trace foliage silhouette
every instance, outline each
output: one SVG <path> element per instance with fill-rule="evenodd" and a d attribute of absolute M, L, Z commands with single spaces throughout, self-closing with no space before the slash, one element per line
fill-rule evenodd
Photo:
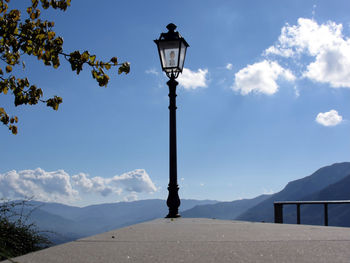
<path fill-rule="evenodd" d="M 2 200 L 0 207 L 0 261 L 25 254 L 30 252 L 39 250 L 48 247 L 51 243 L 47 237 L 42 232 L 38 231 L 34 223 L 28 223 L 29 216 L 36 208 L 31 209 L 29 213 L 24 212 L 26 207 L 31 206 L 25 201 L 7 201 Z"/>
<path fill-rule="evenodd" d="M 34 105 L 40 102 L 46 103 L 47 106 L 57 110 L 62 101 L 62 97 L 56 96 L 47 99 L 43 99 L 43 90 L 35 85 L 30 83 L 27 77 L 20 78 L 13 75 L 13 70 L 15 66 L 21 66 L 25 68 L 23 57 L 28 56 L 33 56 L 42 61 L 44 65 L 52 67 L 56 69 L 60 66 L 60 57 L 65 58 L 68 63 L 70 63 L 72 71 L 79 75 L 85 64 L 91 68 L 92 77 L 98 82 L 99 86 L 106 87 L 109 81 L 109 76 L 105 73 L 113 67 L 118 67 L 118 74 L 124 73 L 127 74 L 130 70 L 129 62 L 119 63 L 117 57 L 112 57 L 109 61 L 105 62 L 97 59 L 95 55 L 91 54 L 87 51 L 82 52 L 78 51 L 67 53 L 63 51 L 63 38 L 57 35 L 53 30 L 55 22 L 40 19 L 41 12 L 47 9 L 51 8 L 64 11 L 70 6 L 72 0 L 31 0 L 31 4 L 26 10 L 26 19 L 22 18 L 21 10 L 15 9 L 10 10 L 8 3 L 12 0 L 0 0 L 0 62 L 0 94 L 5 95 L 9 93 L 14 96 L 14 102 L 15 106 L 24 105 Z M 4 108 L 0 106 L 0 120 L 13 134 L 17 134 L 18 130 L 16 124 L 19 121 L 17 116 L 9 116 Z"/>

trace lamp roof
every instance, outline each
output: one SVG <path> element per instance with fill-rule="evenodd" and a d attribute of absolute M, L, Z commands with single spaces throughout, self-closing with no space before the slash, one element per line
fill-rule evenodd
<path fill-rule="evenodd" d="M 156 43 L 157 43 L 160 41 L 166 41 L 179 40 L 183 41 L 183 43 L 187 46 L 185 47 L 189 47 L 189 45 L 186 41 L 180 34 L 177 30 L 176 32 L 175 30 L 177 27 L 175 24 L 171 23 L 166 26 L 166 27 L 168 30 L 168 32 L 166 33 L 161 33 L 159 39 L 153 41 Z"/>

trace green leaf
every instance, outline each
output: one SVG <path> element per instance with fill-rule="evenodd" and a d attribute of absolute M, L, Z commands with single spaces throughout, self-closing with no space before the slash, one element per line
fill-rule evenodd
<path fill-rule="evenodd" d="M 96 55 L 93 55 L 92 57 L 91 55 L 89 59 L 91 63 L 94 63 L 96 58 Z"/>
<path fill-rule="evenodd" d="M 48 39 L 50 40 L 54 38 L 55 36 L 55 32 L 51 31 L 47 33 L 48 35 Z"/>
<path fill-rule="evenodd" d="M 97 79 L 98 77 L 98 72 L 96 70 L 92 70 L 92 75 L 94 79 Z"/>
<path fill-rule="evenodd" d="M 36 17 L 35 13 L 31 13 L 30 16 L 30 17 L 33 21 Z"/>
<path fill-rule="evenodd" d="M 112 57 L 110 61 L 113 63 L 114 63 L 114 65 L 118 64 L 118 60 L 117 57 Z"/>
<path fill-rule="evenodd" d="M 11 131 L 15 136 L 17 134 L 18 130 L 17 131 L 17 126 L 12 125 L 9 127 Z"/>
<path fill-rule="evenodd" d="M 32 5 L 35 9 L 36 8 L 38 4 L 38 0 L 32 0 Z"/>
<path fill-rule="evenodd" d="M 122 74 L 124 72 L 126 74 L 128 74 L 130 71 L 130 63 L 126 62 L 124 63 L 120 66 L 118 70 L 118 74 Z"/>
<path fill-rule="evenodd" d="M 106 88 L 109 80 L 109 76 L 105 74 L 101 76 L 98 76 L 97 80 L 99 84 L 99 86 L 103 87 L 104 85 Z"/>
<path fill-rule="evenodd" d="M 84 61 L 88 61 L 90 58 L 89 52 L 87 51 L 83 52 L 83 54 L 81 55 L 81 59 Z"/>
<path fill-rule="evenodd" d="M 57 96 L 54 96 L 54 98 L 48 99 L 46 102 L 48 107 L 52 107 L 53 109 L 57 111 L 60 103 L 62 103 L 62 98 Z"/>
<path fill-rule="evenodd" d="M 40 40 L 44 40 L 42 39 L 46 38 L 45 34 L 39 34 L 39 36 L 38 34 L 36 38 L 38 38 Z"/>

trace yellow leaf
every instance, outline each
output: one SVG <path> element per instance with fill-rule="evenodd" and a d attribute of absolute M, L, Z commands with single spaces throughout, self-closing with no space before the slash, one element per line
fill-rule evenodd
<path fill-rule="evenodd" d="M 48 33 L 48 39 L 50 40 L 54 38 L 55 36 L 55 32 L 51 31 L 49 32 Z"/>
<path fill-rule="evenodd" d="M 111 66 L 108 62 L 106 65 L 105 63 L 105 67 L 108 71 L 111 67 Z"/>
<path fill-rule="evenodd" d="M 6 67 L 6 72 L 9 73 L 12 71 L 12 67 L 8 65 Z"/>
<path fill-rule="evenodd" d="M 11 126 L 10 128 L 13 134 L 16 135 L 17 133 L 17 127 L 15 126 Z"/>
<path fill-rule="evenodd" d="M 86 51 L 81 54 L 81 59 L 84 61 L 88 61 L 90 57 L 89 52 Z"/>
<path fill-rule="evenodd" d="M 96 58 L 96 55 L 92 55 L 94 56 L 90 56 L 90 58 L 89 58 L 91 63 L 94 63 Z"/>

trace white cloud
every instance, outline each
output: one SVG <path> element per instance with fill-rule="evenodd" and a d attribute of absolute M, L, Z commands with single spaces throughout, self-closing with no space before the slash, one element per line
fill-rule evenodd
<path fill-rule="evenodd" d="M 275 193 L 272 189 L 269 189 L 269 190 L 265 188 L 263 188 L 262 194 L 267 195 L 271 195 Z"/>
<path fill-rule="evenodd" d="M 232 70 L 233 66 L 231 63 L 228 63 L 226 66 L 227 71 L 228 70 Z"/>
<path fill-rule="evenodd" d="M 109 184 L 108 178 L 96 177 L 94 177 L 90 179 L 87 174 L 82 173 L 80 173 L 72 176 L 72 179 L 73 185 L 85 192 L 91 193 L 92 192 L 101 194 L 103 196 L 107 196 L 112 193 L 119 194 L 117 195 L 121 194 L 122 190 L 123 189 L 117 188 L 112 188 Z"/>
<path fill-rule="evenodd" d="M 126 198 L 128 200 L 137 200 L 137 193 L 152 193 L 158 190 L 144 169 L 137 169 L 133 171 L 125 173 L 119 176 L 117 175 L 109 178 L 97 177 L 88 178 L 90 177 L 83 173 L 71 176 L 62 170 L 50 172 L 38 168 L 34 170 L 24 170 L 18 172 L 14 170 L 8 172 L 0 175 L 0 196 L 11 199 L 23 199 L 32 197 L 36 200 L 51 202 L 58 202 L 67 203 L 75 201 L 79 199 L 81 193 L 98 194 L 102 196 L 107 196 L 113 194 Z"/>
<path fill-rule="evenodd" d="M 342 24 L 338 24 L 334 22 L 330 21 L 324 24 L 319 24 L 312 19 L 298 18 L 298 24 L 293 26 L 287 25 L 283 27 L 277 43 L 265 50 L 264 55 L 276 55 L 288 58 L 289 57 L 299 58 L 302 54 L 316 58 L 309 64 L 301 75 L 314 81 L 322 83 L 328 83 L 332 87 L 336 88 L 341 87 L 345 87 L 350 88 L 350 39 L 343 36 L 342 32 L 343 28 Z"/>
<path fill-rule="evenodd" d="M 324 126 L 335 126 L 341 123 L 343 119 L 342 116 L 340 116 L 336 110 L 330 110 L 329 112 L 319 113 L 316 118 L 316 122 Z"/>
<path fill-rule="evenodd" d="M 271 46 L 264 51 L 264 55 L 266 56 L 271 54 L 280 56 L 285 57 L 292 57 L 294 53 L 292 49 L 286 49 L 278 48 L 275 46 Z"/>
<path fill-rule="evenodd" d="M 348 43 L 338 47 L 330 48 L 326 50 L 319 53 L 316 58 L 316 61 L 308 65 L 306 70 L 303 75 L 311 80 L 316 81 L 322 83 L 329 83 L 333 88 L 345 87 L 350 88 L 350 40 Z"/>
<path fill-rule="evenodd" d="M 32 170 L 24 170 L 18 172 L 14 170 L 8 172 L 0 175 L 0 192 L 2 197 L 12 199 L 18 198 L 23 199 L 32 197 L 37 200 L 48 201 L 68 202 L 75 200 L 78 196 L 78 192 L 72 186 L 70 180 L 70 176 L 62 170 L 47 172 L 39 168 Z"/>
<path fill-rule="evenodd" d="M 297 86 L 294 86 L 295 97 L 298 98 L 300 95 L 300 91 Z"/>
<path fill-rule="evenodd" d="M 119 176 L 115 176 L 111 179 L 111 183 L 112 183 L 118 187 L 121 187 L 127 191 L 131 192 L 142 193 L 140 192 L 151 193 L 157 191 L 157 190 L 154 184 L 144 169 L 136 169 L 136 170 L 126 173 L 123 174 Z"/>
<path fill-rule="evenodd" d="M 182 74 L 181 73 L 177 79 L 180 85 L 186 89 L 196 89 L 202 87 L 207 87 L 207 79 L 208 69 L 200 69 L 196 72 L 186 68 L 184 68 Z"/>
<path fill-rule="evenodd" d="M 159 73 L 156 69 L 152 68 L 145 71 L 146 74 L 152 74 L 158 76 L 159 74 Z"/>
<path fill-rule="evenodd" d="M 313 56 L 317 55 L 320 51 L 339 44 L 345 40 L 342 37 L 342 25 L 330 21 L 326 24 L 318 25 L 314 20 L 303 18 L 298 18 L 298 25 L 291 26 L 288 24 L 281 29 L 281 34 L 276 44 L 265 51 L 266 54 L 272 54 L 283 55 L 287 57 L 290 56 L 303 53 L 305 52 Z"/>
<path fill-rule="evenodd" d="M 246 95 L 252 92 L 257 93 L 261 93 L 271 95 L 277 92 L 279 88 L 277 82 L 276 84 L 277 79 L 281 77 L 288 81 L 295 81 L 295 76 L 291 72 L 291 71 L 280 66 L 277 62 L 273 61 L 264 60 L 264 61 L 249 65 L 239 71 L 235 75 L 235 82 L 232 88 L 236 91 L 240 92 L 242 95 Z"/>
<path fill-rule="evenodd" d="M 314 18 L 316 11 L 317 6 L 315 3 L 313 6 L 312 15 L 313 19 Z"/>
<path fill-rule="evenodd" d="M 131 193 L 124 198 L 124 201 L 128 202 L 137 201 L 138 199 L 137 193 L 133 192 Z"/>
<path fill-rule="evenodd" d="M 72 178 L 74 185 L 79 187 L 86 192 L 94 192 L 106 196 L 111 193 L 120 194 L 124 191 L 138 193 L 151 193 L 157 191 L 156 187 L 144 169 L 136 169 L 136 170 L 129 172 L 123 174 L 119 176 L 117 175 L 113 177 L 109 178 L 96 177 L 90 178 L 85 174 L 81 173 L 77 175 L 72 176 Z"/>

